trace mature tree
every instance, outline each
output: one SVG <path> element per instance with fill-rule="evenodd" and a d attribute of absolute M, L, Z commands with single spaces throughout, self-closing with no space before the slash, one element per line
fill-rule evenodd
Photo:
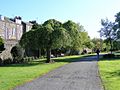
<path fill-rule="evenodd" d="M 33 50 L 38 51 L 39 50 L 37 40 L 38 40 L 36 36 L 36 32 L 35 31 L 37 30 L 31 30 L 27 32 L 22 35 L 20 42 L 19 42 L 22 47 L 26 50 L 26 55 L 29 55 L 27 56 L 31 55 L 31 52 L 35 51 Z M 37 56 L 33 53 L 32 53 L 35 57 Z M 39 57 L 38 53 L 39 54 L 38 52 L 37 54 L 38 56 L 37 57 Z"/>
<path fill-rule="evenodd" d="M 77 24 L 71 21 L 70 20 L 66 22 L 63 24 L 60 22 L 54 19 L 51 19 L 46 21 L 41 25 L 38 27 L 35 23 L 35 26 L 32 31 L 31 29 L 29 32 L 24 33 L 20 41 L 21 46 L 25 48 L 29 47 L 35 49 L 37 48 L 42 49 L 46 49 L 47 59 L 46 63 L 52 62 L 54 61 L 50 59 L 51 55 L 51 49 L 54 50 L 52 49 L 57 49 L 66 48 L 66 47 L 72 50 L 79 50 L 82 46 L 82 42 L 81 44 L 82 40 L 81 39 L 82 33 L 86 33 L 83 35 L 86 35 L 87 39 L 89 39 L 88 34 L 85 32 L 84 31 L 82 26 L 80 26 Z"/>
<path fill-rule="evenodd" d="M 93 38 L 92 41 L 94 44 L 94 48 L 101 48 L 101 42 L 102 44 L 101 39 L 97 38 Z"/>
<path fill-rule="evenodd" d="M 109 47 L 106 47 L 106 44 L 108 44 L 106 41 L 99 38 L 94 38 L 90 41 L 93 42 L 94 46 L 93 50 L 94 49 L 95 51 L 98 47 L 101 51 L 105 51 L 106 48 L 108 51 Z"/>
<path fill-rule="evenodd" d="M 81 46 L 81 42 L 80 37 L 81 39 L 80 34 L 78 23 L 77 25 L 75 22 L 68 20 L 70 21 L 65 22 L 63 25 L 64 28 L 66 29 L 70 36 L 71 42 L 70 46 L 69 46 L 72 51 L 72 49 L 75 50 L 79 50 Z"/>
<path fill-rule="evenodd" d="M 26 48 L 29 47 L 34 49 L 39 48 L 46 49 L 47 59 L 46 63 L 47 61 L 47 63 L 52 62 L 54 61 L 50 59 L 51 55 L 51 49 L 61 48 L 62 47 L 67 47 L 65 46 L 69 45 L 70 40 L 69 37 L 69 33 L 68 35 L 67 30 L 62 27 L 62 23 L 56 20 L 52 19 L 50 19 L 43 23 L 43 25 L 35 30 L 31 30 L 28 32 L 27 32 L 24 34 L 23 35 L 20 41 L 20 45 L 21 43 L 22 47 Z"/>
<path fill-rule="evenodd" d="M 115 50 L 120 50 L 120 41 L 114 41 L 113 44 L 114 47 L 112 48 Z"/>
<path fill-rule="evenodd" d="M 37 43 L 37 39 L 35 30 L 39 29 L 41 26 L 42 25 L 40 25 L 35 21 L 37 20 L 32 20 L 34 21 L 28 21 L 33 24 L 32 27 L 32 29 L 30 31 L 23 34 L 20 41 L 20 45 L 25 48 L 35 49 L 39 46 L 37 46 L 38 44 Z M 33 42 L 34 42 L 34 43 L 33 44 Z"/>
<path fill-rule="evenodd" d="M 102 36 L 108 40 L 109 40 L 109 41 L 111 48 L 111 54 L 112 52 L 113 47 L 112 42 L 116 37 L 116 33 L 114 29 L 114 26 L 115 24 L 107 19 L 104 20 L 103 18 L 101 21 L 101 25 L 103 26 L 100 31 L 99 31 L 101 36 Z"/>
<path fill-rule="evenodd" d="M 31 30 L 23 34 L 20 41 L 20 45 L 24 48 L 28 48 L 28 47 L 32 49 L 36 49 L 37 45 L 37 40 L 35 32 L 35 30 Z"/>
<path fill-rule="evenodd" d="M 82 48 L 92 48 L 92 45 L 93 47 L 91 40 L 90 42 L 90 37 L 89 37 L 87 32 L 85 31 L 81 31 L 80 34 L 81 38 L 80 41 L 81 39 Z"/>
<path fill-rule="evenodd" d="M 114 29 L 116 33 L 116 40 L 119 41 L 120 41 L 120 12 L 116 14 L 115 17 L 115 22 Z"/>
<path fill-rule="evenodd" d="M 81 46 L 80 48 L 85 49 L 83 48 L 88 48 L 92 49 L 93 47 L 93 43 L 92 43 L 88 34 L 88 32 L 86 32 L 83 26 L 78 23 L 77 26 L 78 24 L 78 29 L 80 34 L 80 38 Z"/>
<path fill-rule="evenodd" d="M 66 28 L 65 30 L 62 26 L 62 23 L 56 20 L 52 19 L 48 20 L 47 21 L 43 23 L 43 27 L 38 29 L 37 31 L 39 36 L 38 35 L 39 40 L 39 44 L 41 48 L 42 47 L 46 49 L 47 53 L 47 62 L 46 60 L 47 64 L 49 62 L 54 62 L 50 59 L 51 53 L 51 49 L 61 48 L 62 47 L 67 47 L 65 46 L 69 45 L 70 40 L 69 39 L 69 35 L 66 30 Z"/>

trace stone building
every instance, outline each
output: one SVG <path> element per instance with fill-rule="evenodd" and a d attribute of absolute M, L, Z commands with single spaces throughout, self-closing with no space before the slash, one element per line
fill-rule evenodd
<path fill-rule="evenodd" d="M 21 37 L 23 33 L 27 32 L 27 31 L 31 30 L 32 26 L 32 24 L 27 22 L 22 21 L 22 18 L 18 16 L 18 18 L 16 15 L 16 17 L 12 19 L 13 18 L 10 18 L 0 15 L 0 36 L 4 39 L 4 43 L 6 44 L 4 44 L 6 49 L 12 50 L 11 49 L 12 47 L 17 44 Z"/>

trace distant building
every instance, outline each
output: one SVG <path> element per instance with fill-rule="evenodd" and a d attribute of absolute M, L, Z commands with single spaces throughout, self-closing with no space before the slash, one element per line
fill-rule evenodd
<path fill-rule="evenodd" d="M 10 49 L 16 44 L 17 44 L 21 37 L 23 33 L 27 32 L 27 31 L 31 30 L 32 26 L 32 24 L 27 22 L 22 21 L 22 18 L 18 16 L 17 18 L 17 15 L 14 19 L 10 18 L 0 15 L 0 36 L 4 39 L 5 43 L 5 47 L 6 49 Z"/>

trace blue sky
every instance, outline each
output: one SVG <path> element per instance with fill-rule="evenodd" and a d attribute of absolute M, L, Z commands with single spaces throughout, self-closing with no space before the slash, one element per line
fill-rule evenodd
<path fill-rule="evenodd" d="M 35 20 L 36 20 L 40 23 L 42 23 L 47 20 L 49 19 L 53 19 L 53 18 L 62 22 L 64 22 L 68 20 L 72 20 L 77 23 L 79 23 L 84 26 L 85 29 L 88 33 L 91 38 L 95 37 L 99 37 L 99 33 L 96 32 L 99 30 L 100 30 L 101 26 L 100 22 L 102 18 L 104 18 L 108 17 L 108 19 L 113 20 L 114 20 L 114 15 L 119 12 L 120 12 L 120 0 L 1 0 L 0 3 L 1 3 L 0 8 L 0 14 L 6 16 L 11 17 L 11 18 L 15 16 L 21 16 L 24 21 Z"/>

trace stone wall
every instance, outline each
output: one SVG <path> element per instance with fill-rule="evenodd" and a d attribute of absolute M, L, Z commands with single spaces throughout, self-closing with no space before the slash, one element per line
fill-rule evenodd
<path fill-rule="evenodd" d="M 9 50 L 10 52 L 12 48 L 13 47 L 19 42 L 16 40 L 9 40 L 5 41 L 5 44 L 4 45 L 5 49 Z"/>
<path fill-rule="evenodd" d="M 7 42 L 6 40 L 4 45 L 5 49 L 4 52 L 3 50 L 1 54 L 0 52 L 0 64 L 4 64 L 4 62 L 11 63 L 13 60 L 13 56 L 12 58 L 11 51 L 12 47 L 14 47 L 18 42 L 19 41 L 12 40 L 8 40 Z"/>

